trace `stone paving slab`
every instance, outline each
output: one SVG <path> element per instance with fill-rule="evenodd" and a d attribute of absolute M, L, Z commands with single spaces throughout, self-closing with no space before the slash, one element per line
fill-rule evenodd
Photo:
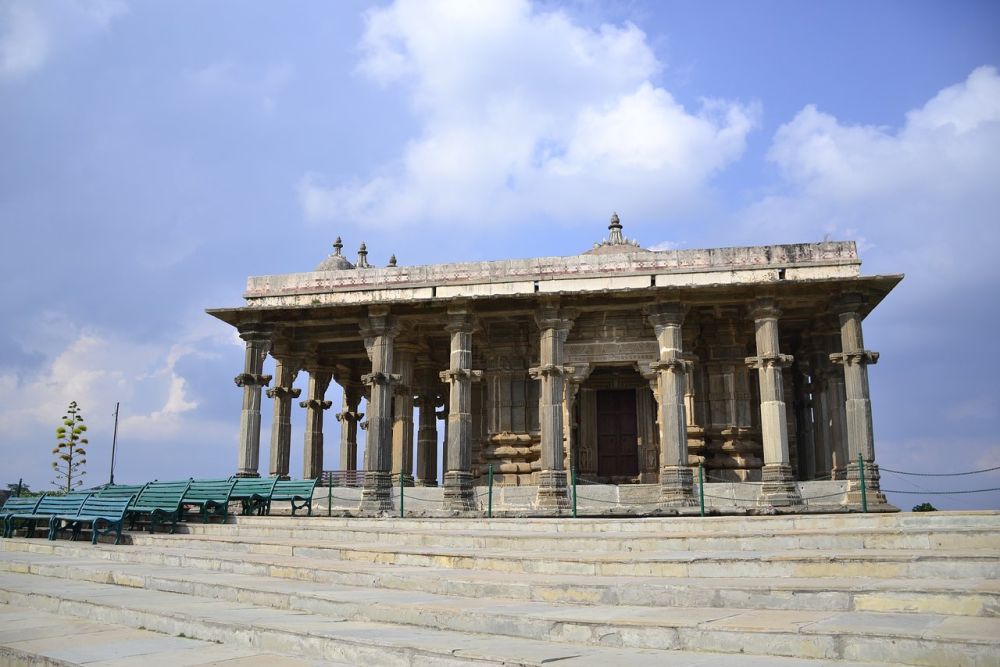
<path fill-rule="evenodd" d="M 80 619 L 29 609 L 0 604 L 0 664 L 7 665 L 29 664 L 28 660 L 42 658 L 58 663 L 96 667 L 117 667 L 134 666 L 141 661 L 143 667 L 206 667 L 210 665 L 225 665 L 229 667 L 250 667 L 254 665 L 281 667 L 308 667 L 322 665 L 334 666 L 338 663 L 312 661 L 244 648 L 236 648 L 184 637 L 176 637 L 141 629 Z"/>
<path fill-rule="evenodd" d="M 376 665 L 387 664 L 424 664 L 457 665 L 472 664 L 539 665 L 555 661 L 571 666 L 628 664 L 637 667 L 657 665 L 713 665 L 719 667 L 734 667 L 738 665 L 771 665 L 775 667 L 838 666 L 869 664 L 831 660 L 817 661 L 774 657 L 714 654 L 561 644 L 431 630 L 380 623 L 342 622 L 279 610 L 268 610 L 267 617 L 256 621 L 251 633 L 226 631 L 225 612 L 215 605 L 196 604 L 197 613 L 160 615 L 165 624 L 240 644 L 249 640 L 263 650 L 322 659 L 339 658 L 339 663 Z M 60 613 L 91 615 L 94 609 L 101 608 L 99 616 L 112 615 L 128 623 L 148 622 L 163 602 L 163 597 L 144 590 L 119 589 L 119 599 L 94 602 L 91 594 L 102 585 L 58 580 L 58 586 L 46 585 L 43 577 L 6 574 L 0 580 L 8 598 L 20 588 L 19 604 L 35 604 L 43 597 L 45 588 L 58 589 Z M 135 631 L 146 633 L 131 640 L 117 628 L 105 636 L 119 638 L 124 651 L 134 651 L 133 655 L 155 654 L 158 647 L 155 640 L 165 635 L 142 630 Z M 45 646 L 30 646 L 36 650 L 59 651 L 62 645 L 51 643 Z M 245 607 L 238 606 L 231 611 L 243 623 Z M 185 650 L 178 645 L 162 644 L 162 652 Z M 101 654 L 88 654 L 76 653 L 96 663 Z M 170 640 L 196 641 L 188 638 L 166 637 Z M 103 657 L 106 663 L 123 656 Z M 48 590 L 54 596 L 58 590 Z"/>

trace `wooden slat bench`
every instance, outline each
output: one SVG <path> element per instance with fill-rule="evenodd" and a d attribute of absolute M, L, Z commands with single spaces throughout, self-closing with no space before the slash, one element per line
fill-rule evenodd
<path fill-rule="evenodd" d="M 155 481 L 148 483 L 138 495 L 129 508 L 128 517 L 130 521 L 130 528 L 134 528 L 137 519 L 143 515 L 148 515 L 149 522 L 148 529 L 150 533 L 155 532 L 156 524 L 171 522 L 169 533 L 174 533 L 181 514 L 183 497 L 191 483 L 189 479 L 181 481 Z"/>
<path fill-rule="evenodd" d="M 185 508 L 192 507 L 197 507 L 203 523 L 207 523 L 210 515 L 220 516 L 224 523 L 228 515 L 228 507 L 231 494 L 236 482 L 235 478 L 228 479 L 200 480 L 193 480 L 182 498 L 182 504 Z"/>
<path fill-rule="evenodd" d="M 77 514 L 91 493 L 87 492 L 74 492 L 64 495 L 44 495 L 33 510 L 21 512 L 13 512 L 6 518 L 7 530 L 7 537 L 12 536 L 18 527 L 27 527 L 27 537 L 33 537 L 38 522 L 44 521 L 49 529 L 51 529 L 51 519 L 58 514 Z"/>
<path fill-rule="evenodd" d="M 257 514 L 259 516 L 264 514 L 278 479 L 279 478 L 236 478 L 236 482 L 229 499 L 233 501 L 240 501 L 243 515 Z"/>
<path fill-rule="evenodd" d="M 140 485 L 108 485 L 91 490 L 94 495 L 104 498 L 138 497 L 148 484 Z"/>
<path fill-rule="evenodd" d="M 295 515 L 298 509 L 307 508 L 310 516 L 311 514 L 313 493 L 319 479 L 309 479 L 307 480 L 278 480 L 275 485 L 270 498 L 267 503 L 266 513 L 270 514 L 272 501 L 291 501 L 291 515 Z"/>
<path fill-rule="evenodd" d="M 11 536 L 12 530 L 8 526 L 8 517 L 14 514 L 33 515 L 37 507 L 44 495 L 35 497 L 9 497 L 0 510 L 0 523 L 2 523 L 2 536 L 6 538 Z"/>
<path fill-rule="evenodd" d="M 115 531 L 115 545 L 120 543 L 123 524 L 126 513 L 135 496 L 121 497 L 102 497 L 92 493 L 84 502 L 76 513 L 57 513 L 51 518 L 48 539 L 54 540 L 63 523 L 72 530 L 72 540 L 76 540 L 84 526 L 90 525 L 92 535 L 91 542 L 96 545 L 98 536 Z"/>

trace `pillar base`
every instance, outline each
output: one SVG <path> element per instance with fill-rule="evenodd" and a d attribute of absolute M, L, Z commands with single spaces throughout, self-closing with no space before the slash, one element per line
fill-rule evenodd
<path fill-rule="evenodd" d="M 391 493 L 391 478 L 390 473 L 381 471 L 366 471 L 362 491 L 362 496 L 359 509 L 363 512 L 386 512 L 392 510 Z"/>
<path fill-rule="evenodd" d="M 550 470 L 538 472 L 538 489 L 535 504 L 538 508 L 553 509 L 569 509 L 569 501 L 567 492 L 566 471 Z"/>
<path fill-rule="evenodd" d="M 474 500 L 473 487 L 472 483 L 473 479 L 471 473 L 460 471 L 447 471 L 444 476 L 443 505 L 445 510 L 472 511 L 476 509 Z"/>
<path fill-rule="evenodd" d="M 235 475 L 235 477 L 240 478 L 260 478 L 260 475 L 258 471 L 250 470 L 239 470 Z"/>
<path fill-rule="evenodd" d="M 414 479 L 412 475 L 403 473 L 402 475 L 403 481 L 403 487 L 414 487 Z M 394 473 L 391 478 L 393 487 L 398 487 L 400 483 L 400 473 Z"/>
<path fill-rule="evenodd" d="M 418 479 L 413 483 L 418 487 L 437 487 L 438 485 L 437 481 L 433 479 L 430 480 Z"/>
<path fill-rule="evenodd" d="M 765 464 L 762 469 L 762 489 L 761 500 L 766 504 L 772 507 L 786 507 L 802 504 L 802 500 L 796 485 L 792 468 L 786 464 Z"/>
<path fill-rule="evenodd" d="M 693 474 L 690 468 L 682 466 L 665 466 L 660 469 L 659 481 L 660 485 L 660 501 L 662 505 L 672 507 L 685 507 L 697 505 L 693 492 Z"/>
<path fill-rule="evenodd" d="M 878 465 L 872 462 L 864 462 L 865 500 L 869 506 L 878 505 L 885 505 L 889 503 L 880 488 L 880 475 Z M 852 463 L 847 466 L 846 478 L 848 482 L 848 490 L 846 498 L 846 504 L 851 505 L 862 506 L 863 502 L 859 474 L 859 467 L 857 463 Z"/>

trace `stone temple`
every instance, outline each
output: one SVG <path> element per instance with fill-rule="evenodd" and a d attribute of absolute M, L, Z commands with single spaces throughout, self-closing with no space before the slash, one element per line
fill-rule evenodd
<path fill-rule="evenodd" d="M 310 272 L 249 278 L 243 307 L 207 311 L 235 327 L 246 344 L 244 369 L 235 382 L 243 391 L 237 475 L 258 477 L 262 391 L 274 402 L 269 474 L 288 476 L 292 411 L 296 404 L 305 410 L 304 477 L 319 477 L 324 467 L 324 414 L 332 405 L 325 395 L 332 381 L 343 387 L 343 404 L 337 412 L 341 466 L 352 470 L 362 443 L 364 468 L 358 511 L 369 514 L 390 509 L 395 486 L 443 487 L 440 498 L 444 510 L 475 510 L 475 488 L 484 484 L 490 464 L 501 484 L 533 491 L 532 506 L 539 514 L 565 512 L 569 469 L 582 481 L 610 485 L 640 485 L 649 490 L 659 511 L 689 511 L 696 502 L 699 463 L 707 481 L 757 483 L 757 506 L 778 511 L 804 510 L 804 489 L 823 480 L 842 480 L 833 509 L 856 510 L 864 497 L 872 510 L 892 510 L 881 493 L 874 447 L 868 369 L 879 357 L 863 345 L 862 321 L 903 276 L 865 276 L 853 241 L 694 250 L 648 251 L 624 236 L 618 215 L 613 215 L 606 239 L 573 256 L 412 266 L 371 267 L 363 242 L 353 264 L 343 254 L 339 237 L 332 254 Z M 437 479 L 438 428 L 443 428 L 443 480 Z M 261 374 L 267 354 L 275 359 L 274 377 Z M 309 375 L 301 389 L 292 386 L 300 373 Z"/>

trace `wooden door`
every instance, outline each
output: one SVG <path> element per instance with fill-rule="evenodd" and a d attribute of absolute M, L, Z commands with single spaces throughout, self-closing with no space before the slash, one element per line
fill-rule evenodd
<path fill-rule="evenodd" d="M 598 475 L 602 477 L 629 477 L 638 475 L 638 440 L 635 389 L 627 390 L 598 390 L 596 399 L 597 431 Z"/>

